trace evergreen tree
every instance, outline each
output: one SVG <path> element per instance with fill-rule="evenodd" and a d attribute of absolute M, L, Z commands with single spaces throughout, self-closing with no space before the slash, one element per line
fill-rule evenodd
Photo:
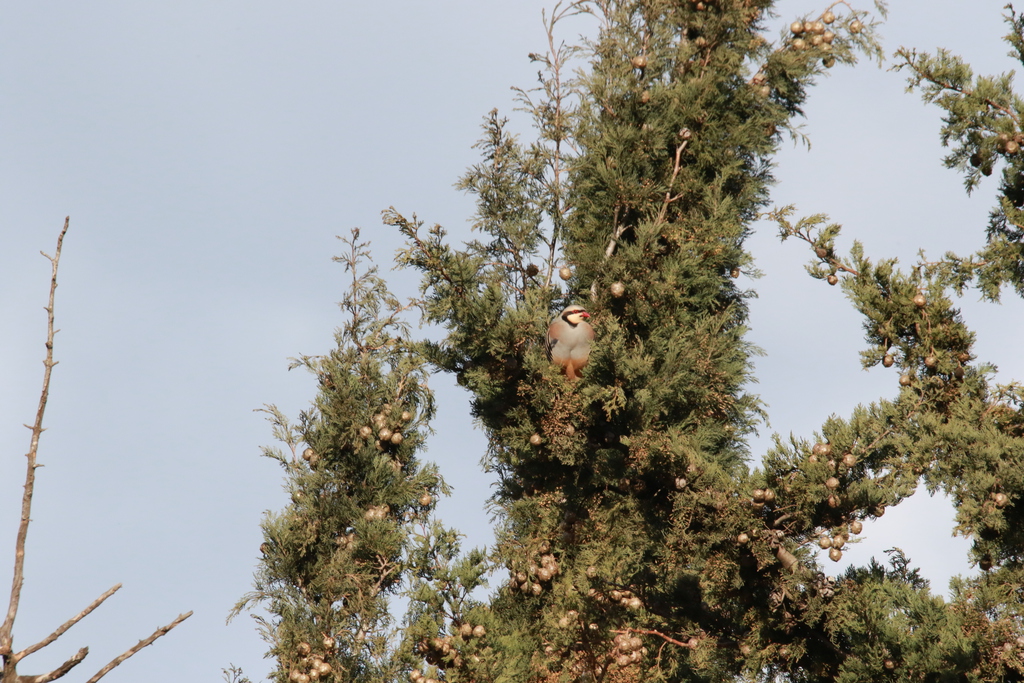
<path fill-rule="evenodd" d="M 321 376 L 321 396 L 296 432 L 275 414 L 282 440 L 308 443 L 312 467 L 285 458 L 296 505 L 265 524 L 269 547 L 256 587 L 277 619 L 266 626 L 284 677 L 294 669 L 298 644 L 327 634 L 349 643 L 332 665 L 339 680 L 484 681 L 720 681 L 741 678 L 813 681 L 996 681 L 1024 679 L 1022 466 L 1024 459 L 1023 393 L 1019 385 L 996 386 L 952 297 L 975 285 L 993 299 L 1007 283 L 1024 295 L 1020 111 L 1008 77 L 975 79 L 960 59 L 900 52 L 913 84 L 946 111 L 943 141 L 955 147 L 945 163 L 967 172 L 968 190 L 1004 161 L 1000 199 L 979 254 L 899 266 L 893 259 L 870 259 L 857 242 L 846 256 L 835 247 L 840 228 L 821 214 L 798 219 L 792 206 L 768 211 L 784 239 L 797 238 L 811 248 L 810 277 L 841 288 L 865 321 L 864 365 L 892 368 L 894 394 L 825 421 L 817 434 L 776 442 L 766 454 L 750 453 L 744 439 L 764 416 L 757 397 L 747 393 L 755 347 L 746 339 L 747 293 L 734 280 L 753 261 L 743 242 L 770 202 L 771 158 L 819 76 L 837 63 L 853 64 L 858 53 L 881 58 L 870 15 L 841 2 L 792 23 L 776 42 L 765 38 L 772 0 L 595 0 L 556 7 L 550 18 L 539 88 L 519 94 L 538 131 L 534 143 L 520 143 L 495 111 L 484 122 L 483 159 L 460 183 L 477 197 L 476 239 L 454 248 L 443 230 L 389 211 L 384 218 L 409 240 L 398 260 L 423 273 L 423 317 L 447 330 L 442 342 L 413 344 L 384 334 L 398 321 L 379 280 L 357 280 L 345 306 L 370 311 L 378 326 L 346 326 L 334 355 L 301 361 Z M 508 577 L 486 605 L 473 597 L 485 565 L 478 550 L 461 557 L 456 533 L 428 523 L 416 497 L 443 489 L 437 474 L 414 463 L 411 428 L 397 450 L 379 434 L 361 442 L 356 435 L 382 413 L 390 430 L 400 404 L 420 406 L 420 420 L 429 416 L 425 364 L 453 373 L 473 394 L 472 410 L 489 437 L 485 465 L 499 480 L 493 503 L 501 521 L 489 562 Z M 934 594 L 901 553 L 830 578 L 816 556 L 821 548 L 835 561 L 864 524 L 914 493 L 920 485 L 949 493 L 982 574 L 955 580 L 950 600 Z M 553 315 L 569 304 L 585 305 L 596 334 L 582 378 L 574 382 L 547 358 L 543 335 Z M 411 601 L 403 642 L 359 647 L 354 638 L 388 626 L 383 596 L 397 589 L 404 571 Z M 601 28 L 595 39 L 568 47 L 554 38 L 559 23 L 579 14 L 592 14 Z M 1009 41 L 1024 62 L 1024 21 L 1011 10 Z M 363 511 L 388 506 L 384 520 L 367 520 Z M 357 551 L 334 544 L 354 531 Z M 587 65 L 569 78 L 575 59 Z"/>
<path fill-rule="evenodd" d="M 253 590 L 236 606 L 235 613 L 261 602 L 271 617 L 256 616 L 262 633 L 279 665 L 273 680 L 306 683 L 311 680 L 377 681 L 394 680 L 403 667 L 396 653 L 396 629 L 388 604 L 413 568 L 408 561 L 416 549 L 415 525 L 424 528 L 418 535 L 431 538 L 431 528 L 423 526 L 437 496 L 448 491 L 434 467 L 421 465 L 414 454 L 422 445 L 434 405 L 421 355 L 410 352 L 409 330 L 401 318 L 403 308 L 369 262 L 367 246 L 354 230 L 344 256 L 337 258 L 351 275 L 351 283 L 340 305 L 345 320 L 336 333 L 337 348 L 324 356 L 303 356 L 293 363 L 316 374 L 320 388 L 315 403 L 293 426 L 274 405 L 266 409 L 277 439 L 289 448 L 287 452 L 271 447 L 263 452 L 283 466 L 292 503 L 278 514 L 268 513 L 263 525 L 262 559 Z"/>

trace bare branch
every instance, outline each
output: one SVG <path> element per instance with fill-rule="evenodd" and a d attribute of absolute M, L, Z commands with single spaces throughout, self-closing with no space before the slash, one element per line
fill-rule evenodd
<path fill-rule="evenodd" d="M 95 683 L 112 670 L 129 658 L 145 647 L 152 644 L 156 640 L 167 633 L 193 614 L 190 610 L 188 613 L 180 615 L 172 622 L 166 626 L 158 628 L 154 633 L 111 661 L 91 678 L 85 683 Z"/>
<path fill-rule="evenodd" d="M 683 129 L 680 133 L 683 138 L 683 142 L 677 146 L 675 154 L 673 170 L 671 178 L 668 187 L 666 191 L 664 200 L 656 222 L 660 224 L 664 221 L 669 204 L 679 199 L 681 195 L 672 196 L 672 191 L 681 168 L 681 155 L 688 143 L 691 132 L 687 129 Z"/>
<path fill-rule="evenodd" d="M 21 518 L 17 536 L 14 568 L 10 601 L 6 617 L 0 628 L 0 655 L 4 659 L 5 669 L 9 666 L 13 648 L 12 641 L 13 626 L 18 610 L 24 578 L 24 562 L 26 538 L 30 519 L 32 498 L 34 490 L 36 463 L 39 439 L 43 430 L 42 425 L 43 417 L 48 399 L 50 381 L 52 370 L 56 363 L 53 359 L 54 325 L 54 304 L 58 267 L 63 240 L 69 227 L 69 216 L 58 238 L 54 257 L 43 254 L 50 260 L 52 267 L 50 293 L 47 307 L 48 321 L 46 347 L 46 357 L 44 361 L 44 376 L 40 399 L 34 424 L 31 428 L 32 434 L 29 451 L 27 455 L 27 471 L 22 503 Z"/>
<path fill-rule="evenodd" d="M 24 565 L 27 534 L 31 516 L 31 506 L 34 490 L 39 440 L 44 429 L 42 425 L 49 394 L 52 371 L 57 362 L 53 360 L 53 348 L 56 331 L 54 324 L 54 305 L 59 263 L 64 239 L 69 227 L 68 216 L 58 238 L 54 256 L 43 254 L 51 263 L 51 286 L 46 310 L 48 315 L 44 375 L 39 403 L 34 424 L 28 427 L 32 433 L 29 451 L 26 455 L 27 467 L 20 522 L 16 542 L 15 560 L 10 601 L 5 619 L 0 628 L 0 658 L 4 667 L 0 670 L 0 683 L 48 683 L 64 676 L 87 656 L 89 650 L 85 646 L 64 663 L 49 673 L 37 675 L 17 675 L 16 666 L 23 658 L 49 645 L 102 604 L 122 586 L 117 584 L 103 594 L 41 641 L 18 652 L 13 651 L 13 627 L 18 611 L 24 580 Z M 193 614 L 190 610 L 166 626 L 157 629 L 152 635 L 113 660 L 93 677 L 88 683 L 93 683 L 127 659 L 165 634 Z"/>
<path fill-rule="evenodd" d="M 619 238 L 625 230 L 625 226 L 617 224 L 621 206 L 616 204 L 612 222 L 613 226 L 613 233 L 609 243 L 605 251 L 605 259 L 609 259 L 613 254 Z"/>
<path fill-rule="evenodd" d="M 18 676 L 18 683 L 48 683 L 62 677 L 81 662 L 89 652 L 88 647 L 83 647 L 74 655 L 68 660 L 56 669 L 46 674 L 35 676 Z"/>
<path fill-rule="evenodd" d="M 644 635 L 651 635 L 659 637 L 668 643 L 671 643 L 683 647 L 689 647 L 689 644 L 673 638 L 659 631 L 655 630 L 632 628 L 627 628 L 623 629 L 613 629 L 612 632 L 625 634 L 632 633 L 636 633 Z"/>
<path fill-rule="evenodd" d="M 94 610 L 118 590 L 123 586 L 119 583 L 104 593 L 83 610 L 59 627 L 52 633 L 41 641 L 17 653 L 14 657 L 15 661 L 19 661 L 26 656 L 39 650 L 53 642 L 73 626 Z"/>

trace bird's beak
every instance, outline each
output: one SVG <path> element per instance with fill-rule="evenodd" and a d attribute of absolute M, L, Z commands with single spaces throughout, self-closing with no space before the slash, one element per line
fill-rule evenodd
<path fill-rule="evenodd" d="M 588 318 L 592 316 L 589 313 L 585 312 L 580 312 L 579 315 L 584 318 Z"/>

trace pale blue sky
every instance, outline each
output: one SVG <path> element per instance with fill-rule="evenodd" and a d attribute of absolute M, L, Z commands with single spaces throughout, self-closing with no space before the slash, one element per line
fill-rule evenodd
<path fill-rule="evenodd" d="M 118 581 L 123 591 L 48 649 L 23 663 L 21 673 L 41 673 L 87 644 L 92 653 L 68 680 L 83 680 L 124 649 L 185 610 L 196 615 L 104 679 L 161 683 L 220 680 L 220 669 L 234 661 L 258 681 L 269 668 L 263 645 L 247 617 L 223 625 L 232 603 L 248 589 L 258 552 L 260 514 L 284 505 L 280 471 L 257 452 L 271 440 L 269 427 L 253 409 L 271 401 L 295 416 L 316 390 L 309 375 L 287 371 L 287 357 L 329 349 L 342 285 L 335 236 L 361 225 L 386 270 L 398 241 L 378 220 L 390 204 L 465 237 L 473 201 L 451 187 L 475 156 L 480 121 L 493 106 L 512 114 L 512 85 L 532 86 L 535 72 L 525 55 L 544 48 L 539 1 L 337 2 L 52 0 L 6 4 L 0 12 L 0 476 L 0 595 L 7 595 L 26 447 L 40 380 L 48 263 L 36 252 L 51 251 L 64 216 L 71 215 L 58 298 L 57 366 L 47 415 L 17 646 L 36 641 Z M 940 167 L 939 112 L 903 92 L 903 76 L 865 65 L 835 69 L 806 106 L 812 150 L 786 144 L 780 157 L 775 201 L 830 214 L 846 226 L 842 246 L 861 238 L 869 254 L 912 259 L 918 249 L 967 251 L 979 245 L 997 181 L 992 177 L 968 200 L 957 175 Z M 809 254 L 796 243 L 780 245 L 767 224 L 749 243 L 766 275 L 752 304 L 752 339 L 769 353 L 757 365 L 774 430 L 809 435 L 830 413 L 897 392 L 894 372 L 860 370 L 861 323 L 836 289 L 809 279 L 802 270 Z M 948 46 L 988 73 L 1013 68 L 1002 42 L 1001 0 L 896 0 L 884 32 L 886 48 Z M 486 543 L 488 479 L 477 468 L 484 440 L 470 425 L 465 395 L 444 377 L 435 380 L 442 408 L 428 458 L 437 461 L 457 493 L 439 509 L 475 543 Z M 942 591 L 949 575 L 962 570 L 963 542 L 949 541 L 948 505 L 920 496 L 866 531 L 868 542 L 846 553 L 856 563 L 894 544 L 903 547 Z M 964 311 L 979 335 L 978 354 L 1000 366 L 1002 380 L 1024 377 L 1018 341 L 1024 331 L 1024 306 L 1010 298 L 1003 306 L 981 305 L 969 294 Z M 781 7 L 780 25 L 819 5 L 788 0 Z M 407 274 L 391 274 L 397 290 L 411 295 L 416 284 Z"/>

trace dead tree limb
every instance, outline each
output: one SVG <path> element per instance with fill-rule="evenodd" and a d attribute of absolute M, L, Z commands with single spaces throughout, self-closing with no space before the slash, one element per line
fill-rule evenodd
<path fill-rule="evenodd" d="M 160 637 L 167 634 L 171 630 L 193 614 L 190 610 L 189 612 L 178 616 L 174 621 L 163 627 L 158 628 L 154 633 L 114 659 L 87 681 L 87 683 L 95 683 L 116 667 L 145 647 L 151 644 Z"/>
<path fill-rule="evenodd" d="M 123 585 L 119 583 L 104 593 L 83 610 L 63 624 L 47 637 L 35 644 L 17 653 L 14 657 L 14 661 L 19 661 L 28 655 L 39 650 L 53 642 L 73 626 L 94 610 L 108 598 L 121 588 Z"/>
<path fill-rule="evenodd" d="M 83 647 L 78 652 L 56 669 L 46 674 L 34 676 L 18 676 L 18 683 L 48 683 L 57 679 L 65 675 L 82 661 L 88 653 L 88 647 Z"/>
<path fill-rule="evenodd" d="M 35 421 L 29 428 L 32 434 L 27 459 L 27 469 L 22 502 L 21 516 L 16 541 L 14 568 L 10 600 L 6 615 L 0 627 L 0 683 L 48 683 L 62 677 L 81 662 L 89 652 L 86 646 L 57 668 L 45 674 L 19 676 L 16 671 L 18 663 L 25 657 L 49 645 L 98 607 L 122 587 L 120 583 L 114 586 L 42 640 L 18 652 L 13 649 L 13 627 L 17 615 L 24 582 L 24 567 L 26 540 L 31 517 L 31 507 L 34 490 L 39 440 L 44 429 L 42 425 L 49 394 L 52 371 L 57 362 L 53 360 L 53 349 L 56 330 L 54 326 L 54 305 L 59 262 L 64 238 L 70 225 L 67 217 L 58 239 L 54 257 L 42 252 L 51 264 L 51 282 L 48 302 L 45 308 L 48 318 L 43 383 Z M 143 648 L 149 645 L 192 615 L 191 611 L 178 617 L 169 625 L 159 628 L 151 635 L 113 660 L 87 682 L 94 683 Z"/>
<path fill-rule="evenodd" d="M 48 303 L 46 307 L 48 321 L 43 384 L 35 421 L 30 428 L 32 433 L 27 460 L 27 470 L 22 503 L 21 517 L 16 542 L 15 559 L 10 602 L 4 622 L 0 627 L 0 656 L 4 664 L 2 683 L 14 683 L 15 667 L 12 632 L 19 605 L 24 579 L 24 566 L 25 546 L 30 519 L 39 439 L 43 431 L 42 422 L 48 398 L 52 369 L 57 363 L 53 360 L 54 324 L 54 304 L 58 267 L 63 241 L 69 226 L 68 216 L 57 241 L 57 246 L 54 256 L 43 254 L 51 263 L 51 282 Z"/>

